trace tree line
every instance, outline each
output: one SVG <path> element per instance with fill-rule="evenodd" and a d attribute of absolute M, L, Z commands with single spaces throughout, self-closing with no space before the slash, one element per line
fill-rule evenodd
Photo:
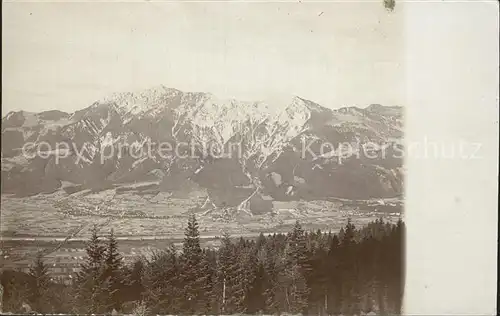
<path fill-rule="evenodd" d="M 177 315 L 266 314 L 338 315 L 383 314 L 400 314 L 403 294 L 403 248 L 404 224 L 400 219 L 395 225 L 378 219 L 358 229 L 349 220 L 339 233 L 306 232 L 298 221 L 288 234 L 259 235 L 256 239 L 233 238 L 227 234 L 222 235 L 219 249 L 202 248 L 200 244 L 199 227 L 193 214 L 188 221 L 181 251 L 172 246 L 154 252 L 149 256 L 140 256 L 127 265 L 118 249 L 118 243 L 112 230 L 103 237 L 95 226 L 86 245 L 86 256 L 70 285 L 50 279 L 50 270 L 41 256 L 36 258 L 27 274 L 15 271 L 3 271 L 2 280 L 4 291 L 2 305 L 4 311 L 25 312 L 27 308 L 40 313 L 108 314 L 115 313 L 143 315 L 173 314 Z"/>

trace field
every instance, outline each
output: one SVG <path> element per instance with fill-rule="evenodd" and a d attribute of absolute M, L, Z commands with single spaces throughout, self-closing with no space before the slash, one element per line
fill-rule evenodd
<path fill-rule="evenodd" d="M 96 223 L 112 227 L 118 236 L 158 236 L 181 237 L 183 233 L 188 214 L 203 202 L 201 197 L 182 198 L 172 197 L 164 193 L 152 196 L 140 195 L 130 192 L 117 193 L 114 189 L 96 192 L 84 191 L 69 195 L 62 191 L 49 194 L 39 194 L 31 197 L 17 198 L 1 195 L 1 236 L 64 237 L 75 228 Z M 264 232 L 286 231 L 298 219 L 307 229 L 336 230 L 350 217 L 356 223 L 362 224 L 378 217 L 384 217 L 389 220 L 400 216 L 402 204 L 398 198 L 384 200 L 352 201 L 337 199 L 326 201 L 290 201 L 284 202 L 274 201 L 274 210 L 270 213 L 255 215 L 244 211 L 232 209 L 204 212 L 197 215 L 202 235 L 219 236 L 223 230 L 236 235 Z M 89 227 L 85 227 L 79 236 L 87 236 Z"/>
<path fill-rule="evenodd" d="M 67 236 L 73 231 L 82 228 L 76 236 L 46 258 L 54 275 L 69 276 L 83 259 L 84 253 L 84 242 L 88 235 L 89 229 L 94 223 L 103 224 L 103 234 L 112 227 L 119 241 L 120 250 L 127 261 L 141 255 L 147 255 L 156 249 L 164 249 L 173 243 L 179 246 L 182 242 L 184 229 L 188 214 L 202 202 L 198 197 L 178 198 L 162 194 L 151 197 L 138 195 L 133 192 L 122 192 L 117 194 L 115 190 L 107 190 L 95 193 L 88 191 L 70 195 L 61 191 L 22 198 L 15 198 L 3 195 L 1 201 L 1 216 L 2 250 L 14 257 L 25 257 L 26 259 L 10 263 L 16 268 L 26 269 L 37 251 L 41 249 L 53 249 Z M 400 217 L 402 204 L 399 199 L 354 201 L 335 199 L 329 201 L 302 201 L 274 202 L 274 209 L 272 213 L 256 215 L 240 210 L 218 210 L 197 213 L 203 245 L 209 247 L 217 247 L 219 243 L 218 237 L 227 232 L 234 236 L 255 237 L 260 233 L 288 232 L 297 219 L 307 229 L 337 232 L 350 217 L 357 226 L 382 217 L 388 221 L 395 221 Z M 5 260 L 6 265 L 11 260 Z"/>

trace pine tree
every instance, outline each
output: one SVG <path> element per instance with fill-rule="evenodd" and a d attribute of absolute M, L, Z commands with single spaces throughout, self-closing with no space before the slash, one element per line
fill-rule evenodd
<path fill-rule="evenodd" d="M 351 245 L 355 242 L 355 227 L 353 223 L 352 225 L 352 220 L 349 218 L 344 230 L 343 231 L 344 233 L 342 237 L 341 238 L 341 244 L 343 247 L 347 247 Z"/>
<path fill-rule="evenodd" d="M 244 269 L 244 264 L 246 260 L 244 249 L 244 244 L 240 240 L 237 244 L 232 246 L 230 249 L 228 261 L 226 262 L 225 286 L 225 298 L 224 311 L 226 314 L 243 313 L 245 308 L 246 282 L 245 284 L 246 277 Z"/>
<path fill-rule="evenodd" d="M 327 310 L 329 314 L 337 314 L 340 312 L 341 296 L 341 275 L 342 277 L 340 262 L 340 251 L 339 247 L 340 243 L 339 239 L 337 235 L 333 235 L 331 239 L 329 250 L 327 256 L 327 273 L 328 286 L 327 284 L 328 291 L 327 306 Z"/>
<path fill-rule="evenodd" d="M 86 257 L 74 283 L 74 292 L 66 285 L 49 281 L 47 268 L 39 256 L 31 266 L 29 278 L 25 273 L 11 271 L 11 277 L 5 270 L 1 277 L 5 290 L 3 303 L 7 311 L 22 312 L 27 302 L 36 311 L 63 313 L 105 314 L 115 307 L 110 302 L 123 302 L 121 312 L 132 312 L 134 303 L 140 302 L 141 313 L 164 314 L 215 314 L 256 313 L 279 314 L 284 312 L 308 314 L 332 315 L 341 313 L 345 315 L 374 312 L 382 314 L 400 314 L 403 290 L 403 267 L 404 223 L 400 220 L 396 225 L 377 220 L 357 230 L 350 220 L 341 230 L 341 234 L 306 233 L 298 221 L 289 234 L 260 235 L 256 241 L 241 238 L 234 243 L 226 233 L 219 250 L 201 249 L 196 217 L 190 216 L 181 255 L 177 255 L 177 249 L 172 245 L 166 250 L 153 253 L 151 258 L 142 258 L 129 267 L 123 265 L 112 230 L 105 244 L 100 241 L 97 226 L 92 230 L 92 234 L 86 245 Z M 50 301 L 49 307 L 39 307 L 37 301 Z M 44 287 L 49 294 L 44 296 Z"/>
<path fill-rule="evenodd" d="M 328 276 L 331 268 L 328 263 L 327 251 L 322 247 L 318 247 L 314 253 L 312 259 L 312 272 L 309 277 L 308 282 L 311 290 L 310 297 L 310 303 L 315 306 L 310 306 L 312 312 L 316 312 L 320 314 L 326 311 L 328 304 Z"/>
<path fill-rule="evenodd" d="M 30 290 L 29 296 L 29 300 L 33 309 L 39 313 L 44 313 L 48 312 L 48 292 L 50 284 L 50 280 L 49 271 L 47 265 L 44 263 L 42 255 L 38 254 L 29 271 L 29 275 L 34 279 L 33 285 Z"/>
<path fill-rule="evenodd" d="M 209 250 L 204 250 L 202 257 L 199 267 L 199 276 L 197 282 L 198 297 L 196 302 L 197 306 L 197 312 L 204 314 L 209 314 L 211 310 L 212 302 L 212 298 L 213 286 L 215 282 L 215 272 L 216 268 L 212 265 L 212 261 L 211 254 Z"/>
<path fill-rule="evenodd" d="M 169 302 L 169 310 L 173 313 L 180 313 L 182 310 L 182 303 L 183 297 L 181 296 L 183 292 L 182 285 L 182 269 L 183 267 L 181 259 L 178 255 L 177 250 L 173 244 L 171 244 L 168 250 L 169 258 L 170 269 L 168 269 L 166 286 L 168 295 L 170 297 Z"/>
<path fill-rule="evenodd" d="M 287 287 L 284 292 L 287 296 L 287 302 L 292 313 L 305 313 L 308 305 L 308 298 L 310 290 L 305 277 L 312 271 L 308 256 L 307 243 L 306 236 L 299 222 L 297 221 L 294 226 L 292 231 L 289 235 L 288 248 L 286 262 L 286 268 L 285 275 Z"/>
<path fill-rule="evenodd" d="M 107 243 L 106 248 L 104 254 L 104 262 L 105 266 L 104 279 L 107 283 L 108 287 L 107 292 L 108 296 L 107 300 L 108 300 L 107 306 L 109 310 L 115 309 L 120 310 L 121 305 L 120 296 L 120 292 L 123 284 L 121 272 L 123 267 L 122 262 L 122 257 L 118 250 L 118 244 L 116 238 L 115 238 L 113 229 L 111 229 L 107 239 Z"/>
<path fill-rule="evenodd" d="M 243 313 L 252 313 L 249 311 L 252 307 L 252 293 L 256 284 L 256 277 L 258 265 L 257 252 L 253 244 L 244 244 L 242 241 L 241 245 L 241 249 L 239 257 L 239 268 L 241 272 L 239 279 L 239 286 L 241 289 L 243 294 L 242 303 L 241 309 L 239 311 Z"/>
<path fill-rule="evenodd" d="M 216 282 L 214 293 L 220 293 L 221 300 L 219 304 L 220 306 L 220 313 L 225 314 L 228 310 L 228 299 L 227 301 L 228 293 L 228 287 L 230 284 L 230 272 L 232 271 L 234 263 L 233 249 L 233 245 L 231 241 L 230 236 L 227 232 L 225 232 L 222 239 L 221 244 L 219 251 L 218 267 L 217 276 L 217 284 Z"/>
<path fill-rule="evenodd" d="M 266 244 L 266 238 L 262 232 L 261 232 L 258 237 L 256 242 L 256 246 L 257 250 L 260 250 L 264 248 Z"/>
<path fill-rule="evenodd" d="M 91 230 L 91 235 L 89 241 L 87 242 L 86 249 L 87 258 L 85 263 L 83 263 L 82 268 L 87 269 L 95 269 L 100 268 L 103 263 L 104 259 L 105 251 L 105 247 L 102 242 L 99 238 L 99 227 L 96 225 L 94 225 Z"/>
<path fill-rule="evenodd" d="M 358 278 L 359 274 L 358 267 L 358 261 L 356 257 L 357 247 L 355 238 L 356 236 L 356 229 L 350 218 L 349 218 L 344 230 L 344 234 L 340 243 L 340 254 L 341 258 L 339 264 L 341 276 L 342 290 L 342 295 L 341 310 L 343 314 L 351 315 L 358 312 L 360 308 L 360 295 L 358 286 L 359 282 Z"/>
<path fill-rule="evenodd" d="M 279 290 L 278 275 L 279 273 L 276 261 L 276 252 L 274 246 L 270 243 L 266 243 L 266 255 L 264 264 L 265 274 L 264 280 L 265 288 L 264 292 L 265 302 L 265 312 L 274 314 L 278 314 L 281 310 L 280 306 L 280 302 L 277 294 Z"/>
<path fill-rule="evenodd" d="M 312 271 L 311 262 L 313 250 L 309 249 L 308 242 L 309 236 L 314 237 L 314 235 L 307 235 L 302 228 L 299 222 L 297 221 L 292 231 L 290 238 L 291 247 L 290 248 L 290 254 L 292 257 L 293 262 L 299 266 L 300 270 L 304 277 L 308 277 Z"/>
<path fill-rule="evenodd" d="M 254 271 L 254 275 L 253 282 L 250 287 L 248 294 L 246 305 L 247 305 L 246 312 L 250 314 L 254 314 L 263 312 L 266 308 L 264 292 L 265 290 L 265 270 L 263 262 L 258 262 L 257 267 Z"/>
<path fill-rule="evenodd" d="M 198 223 L 194 214 L 189 217 L 187 227 L 185 231 L 185 236 L 183 244 L 182 263 L 182 277 L 184 305 L 184 312 L 194 314 L 198 305 L 198 301 L 201 297 L 202 293 L 202 285 L 203 281 L 199 279 L 201 275 L 202 250 L 200 244 Z"/>
<path fill-rule="evenodd" d="M 122 300 L 126 302 L 135 301 L 139 301 L 144 291 L 143 281 L 144 269 L 145 269 L 144 262 L 143 258 L 136 258 L 130 267 L 123 267 L 124 283 L 124 289 L 125 290 L 121 291 L 122 295 Z"/>
<path fill-rule="evenodd" d="M 143 275 L 144 295 L 147 302 L 147 307 L 152 313 L 161 314 L 179 314 L 185 306 L 182 306 L 183 290 L 181 287 L 183 280 L 183 273 L 181 264 L 179 262 L 175 247 L 172 245 L 168 250 L 153 253 L 152 257 L 146 264 Z"/>
<path fill-rule="evenodd" d="M 99 230 L 97 225 L 94 225 L 91 231 L 91 236 L 86 245 L 86 256 L 85 261 L 81 265 L 79 273 L 77 274 L 76 287 L 76 302 L 80 311 L 87 313 L 102 313 L 106 311 L 107 307 L 107 294 L 108 286 L 106 280 L 104 279 L 105 267 L 104 263 L 105 255 L 105 247 L 103 246 L 98 234 Z"/>
<path fill-rule="evenodd" d="M 21 279 L 16 279 L 16 277 L 11 277 L 4 280 L 4 292 L 2 306 L 4 312 L 22 313 L 26 313 L 23 309 L 23 303 L 25 302 L 25 298 L 29 295 L 29 288 L 27 280 Z"/>
<path fill-rule="evenodd" d="M 296 264 L 288 271 L 289 285 L 285 290 L 289 300 L 289 312 L 293 314 L 299 314 L 297 313 L 307 314 L 309 290 L 310 291 L 305 278 L 301 271 L 301 267 L 297 264 Z"/>

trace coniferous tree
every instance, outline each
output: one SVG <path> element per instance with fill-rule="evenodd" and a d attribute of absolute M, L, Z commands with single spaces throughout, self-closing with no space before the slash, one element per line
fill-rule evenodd
<path fill-rule="evenodd" d="M 224 309 L 225 313 L 243 313 L 244 309 L 245 291 L 245 275 L 243 270 L 244 254 L 243 244 L 240 242 L 231 247 L 230 257 L 227 262 L 225 284 L 225 302 Z"/>
<path fill-rule="evenodd" d="M 198 269 L 199 276 L 198 277 L 196 286 L 197 288 L 198 294 L 196 310 L 200 313 L 204 314 L 208 313 L 211 309 L 212 299 L 213 284 L 215 276 L 215 269 L 212 265 L 210 250 L 203 251 L 201 260 Z"/>
<path fill-rule="evenodd" d="M 265 288 L 264 292 L 265 300 L 265 312 L 274 314 L 278 314 L 281 310 L 280 305 L 278 291 L 279 291 L 278 272 L 276 253 L 272 243 L 268 242 L 266 244 L 266 256 L 264 264 L 265 276 L 264 280 Z"/>
<path fill-rule="evenodd" d="M 51 282 L 48 292 L 49 292 L 48 299 L 51 304 L 51 313 L 56 314 L 65 314 L 72 310 L 74 297 L 73 296 L 73 292 L 71 286 L 64 283 L 64 278 L 53 278 L 53 282 Z"/>
<path fill-rule="evenodd" d="M 242 306 L 239 312 L 246 313 L 253 313 L 249 310 L 253 310 L 252 294 L 254 290 L 254 287 L 258 281 L 257 278 L 257 273 L 258 263 L 257 252 L 254 244 L 250 243 L 246 243 L 242 238 L 240 241 L 241 247 L 240 245 L 239 265 L 241 273 L 240 276 L 240 284 L 239 286 L 242 290 L 243 295 L 242 302 Z"/>
<path fill-rule="evenodd" d="M 289 235 L 288 249 L 286 261 L 285 278 L 287 278 L 285 292 L 288 306 L 291 313 L 305 313 L 308 305 L 309 287 L 306 280 L 306 275 L 312 270 L 308 259 L 307 242 L 305 234 L 299 222 L 297 221 L 294 226 L 292 231 Z"/>
<path fill-rule="evenodd" d="M 256 249 L 259 250 L 263 249 L 265 247 L 267 239 L 265 235 L 261 232 L 258 237 L 256 243 Z"/>
<path fill-rule="evenodd" d="M 328 271 L 327 275 L 328 285 L 327 284 L 328 291 L 327 306 L 327 310 L 329 314 L 336 314 L 340 313 L 340 306 L 342 301 L 341 294 L 341 286 L 342 278 L 341 280 L 342 272 L 341 274 L 340 255 L 340 242 L 338 237 L 339 236 L 335 235 L 331 238 L 329 250 L 327 256 L 327 261 Z"/>
<path fill-rule="evenodd" d="M 266 284 L 265 283 L 265 270 L 263 262 L 257 262 L 257 266 L 254 273 L 254 280 L 252 284 L 248 293 L 247 304 L 246 312 L 250 314 L 262 313 L 266 307 L 265 295 L 264 294 Z"/>
<path fill-rule="evenodd" d="M 107 298 L 108 284 L 104 278 L 105 268 L 104 262 L 105 256 L 105 249 L 98 235 L 99 230 L 97 225 L 94 225 L 91 231 L 91 236 L 86 245 L 86 256 L 85 260 L 81 265 L 80 270 L 77 274 L 76 287 L 76 307 L 80 312 L 97 314 L 106 312 L 107 308 Z"/>
<path fill-rule="evenodd" d="M 220 314 L 221 308 L 221 291 L 218 264 L 218 259 L 217 250 L 212 249 L 208 249 L 205 253 L 209 273 L 209 277 L 207 279 L 207 285 L 209 288 L 205 300 L 208 309 L 206 313 L 212 315 Z"/>
<path fill-rule="evenodd" d="M 145 266 L 143 275 L 144 293 L 144 298 L 147 304 L 148 309 L 153 313 L 160 314 L 176 314 L 181 312 L 183 307 L 183 288 L 181 288 L 182 283 L 182 268 L 179 263 L 175 248 L 172 245 L 168 250 L 153 253 L 152 257 Z"/>
<path fill-rule="evenodd" d="M 26 298 L 28 297 L 30 292 L 29 289 L 28 280 L 12 277 L 4 281 L 4 287 L 3 300 L 2 304 L 3 312 L 26 313 L 22 306 L 26 303 Z M 4 273 L 2 276 L 6 275 Z"/>
<path fill-rule="evenodd" d="M 107 292 L 108 298 L 107 306 L 108 310 L 120 310 L 121 305 L 120 294 L 120 290 L 122 290 L 123 283 L 121 274 L 123 266 L 122 261 L 122 257 L 118 250 L 118 244 L 116 238 L 115 238 L 113 229 L 111 229 L 107 239 L 107 242 L 104 254 L 104 269 L 105 269 L 103 278 L 106 282 L 108 286 Z"/>
<path fill-rule="evenodd" d="M 225 314 L 228 310 L 228 301 L 227 299 L 228 287 L 231 284 L 230 275 L 231 272 L 235 263 L 233 254 L 234 252 L 233 245 L 231 241 L 230 236 L 226 231 L 223 235 L 221 242 L 221 246 L 219 250 L 218 266 L 217 273 L 217 281 L 214 287 L 214 295 L 215 293 L 219 294 L 220 300 L 217 300 L 219 307 L 220 313 Z M 229 311 L 231 308 L 229 306 Z"/>
<path fill-rule="evenodd" d="M 122 267 L 122 274 L 125 276 L 123 280 L 123 289 L 121 292 L 121 298 L 124 302 L 139 301 L 141 300 L 141 297 L 144 291 L 143 279 L 145 266 L 144 265 L 144 258 L 138 258 L 133 261 L 130 267 L 126 266 Z"/>
<path fill-rule="evenodd" d="M 29 296 L 29 300 L 33 309 L 39 313 L 44 313 L 49 312 L 48 308 L 49 298 L 48 292 L 50 285 L 50 279 L 48 266 L 44 263 L 42 255 L 38 254 L 35 260 L 29 270 L 29 274 L 33 279 L 33 284 L 30 290 Z"/>
<path fill-rule="evenodd" d="M 356 236 L 356 229 L 350 218 L 349 218 L 344 230 L 344 234 L 342 237 L 340 244 L 340 267 L 342 287 L 341 289 L 342 293 L 341 311 L 343 314 L 350 315 L 356 314 L 359 310 L 359 305 L 360 301 L 358 285 L 358 269 L 356 257 L 357 246 L 355 238 Z"/>
<path fill-rule="evenodd" d="M 114 235 L 111 233 L 106 243 L 101 243 L 96 226 L 92 231 L 92 235 L 86 245 L 87 255 L 74 284 L 74 292 L 69 291 L 66 285 L 49 281 L 43 276 L 47 274 L 43 262 L 39 260 L 32 266 L 31 275 L 22 280 L 23 273 L 17 271 L 14 278 L 2 280 L 5 289 L 4 306 L 15 312 L 26 312 L 26 298 L 34 310 L 45 310 L 36 306 L 37 288 L 47 287 L 49 292 L 64 293 L 68 295 L 48 296 L 48 311 L 67 313 L 109 313 L 112 308 L 111 302 L 120 302 L 122 313 L 183 314 L 226 314 L 243 313 L 254 314 L 262 312 L 269 314 L 294 313 L 328 315 L 340 314 L 349 315 L 373 312 L 380 314 L 400 314 L 402 300 L 404 223 L 400 221 L 395 225 L 378 219 L 357 230 L 350 219 L 339 234 L 304 231 L 298 221 L 288 234 L 259 235 L 255 240 L 241 238 L 234 243 L 226 233 L 219 250 L 201 249 L 196 219 L 192 216 L 189 220 L 181 256 L 173 245 L 166 249 L 135 261 L 131 266 L 123 266 Z"/>
<path fill-rule="evenodd" d="M 183 250 L 181 258 L 182 262 L 182 273 L 181 273 L 183 288 L 184 308 L 183 310 L 191 314 L 195 313 L 198 306 L 198 301 L 202 299 L 203 291 L 203 284 L 205 281 L 199 277 L 201 277 L 201 267 L 203 254 L 200 244 L 198 223 L 194 214 L 189 217 L 187 227 L 185 231 L 185 236 L 183 244 Z"/>
<path fill-rule="evenodd" d="M 325 313 L 328 306 L 328 275 L 330 267 L 328 264 L 327 252 L 324 248 L 320 247 L 315 250 L 315 251 L 312 257 L 312 271 L 308 282 L 311 288 L 309 299 L 310 305 L 310 309 L 311 313 L 316 313 L 321 314 Z"/>

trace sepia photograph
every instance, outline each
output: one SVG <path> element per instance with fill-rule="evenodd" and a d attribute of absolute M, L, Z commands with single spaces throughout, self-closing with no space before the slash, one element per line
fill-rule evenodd
<path fill-rule="evenodd" d="M 406 154 L 426 159 L 437 153 L 424 146 L 407 146 L 405 135 L 408 84 L 405 3 L 394 0 L 369 1 L 280 1 L 4 2 L 2 27 L 1 219 L 0 312 L 4 314 L 159 315 L 402 315 L 405 289 L 406 249 Z M 472 143 L 456 149 L 471 159 L 480 152 Z"/>

